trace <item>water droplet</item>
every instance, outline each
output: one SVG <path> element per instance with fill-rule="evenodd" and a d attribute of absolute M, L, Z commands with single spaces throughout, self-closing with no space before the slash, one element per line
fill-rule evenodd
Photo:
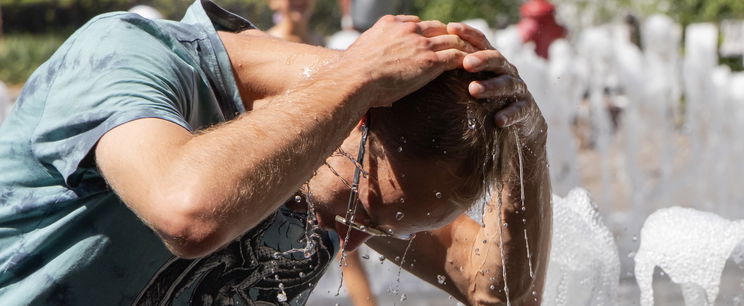
<path fill-rule="evenodd" d="M 394 234 L 394 230 L 391 228 L 389 228 L 385 231 L 389 234 L 392 235 Z"/>
<path fill-rule="evenodd" d="M 286 302 L 287 300 L 287 296 L 284 290 L 284 285 L 283 283 L 279 283 L 279 286 L 278 286 L 281 291 L 278 295 L 277 293 L 277 301 L 280 302 Z"/>
<path fill-rule="evenodd" d="M 637 254 L 634 252 L 629 252 L 627 255 L 628 258 L 632 258 Z"/>
<path fill-rule="evenodd" d="M 274 277 L 275 280 L 279 280 L 279 276 L 275 274 Z"/>
<path fill-rule="evenodd" d="M 400 145 L 397 150 L 398 153 L 399 151 L 399 153 L 403 151 L 403 149 Z"/>
<path fill-rule="evenodd" d="M 437 280 L 439 284 L 445 284 L 446 278 L 444 275 L 437 275 Z"/>
<path fill-rule="evenodd" d="M 532 295 L 535 296 L 537 295 L 537 292 L 536 291 L 532 291 Z"/>
<path fill-rule="evenodd" d="M 496 286 L 492 284 L 491 286 L 490 284 L 490 289 L 493 290 L 497 289 L 496 288 Z"/>
<path fill-rule="evenodd" d="M 279 259 L 281 257 L 281 253 L 280 252 L 276 252 L 271 256 L 275 259 Z"/>
<path fill-rule="evenodd" d="M 526 211 L 526 207 L 524 206 L 522 206 L 521 209 L 523 212 Z"/>
<path fill-rule="evenodd" d="M 400 198 L 400 203 L 403 204 L 405 203 L 405 198 L 403 197 Z"/>
<path fill-rule="evenodd" d="M 431 214 L 432 213 L 428 212 L 427 211 L 426 216 L 431 216 Z"/>
<path fill-rule="evenodd" d="M 486 244 L 488 241 L 487 240 L 483 240 L 483 244 Z"/>
<path fill-rule="evenodd" d="M 526 224 L 527 220 L 526 219 L 522 219 L 523 224 Z"/>
<path fill-rule="evenodd" d="M 396 256 L 394 259 L 395 262 L 399 262 L 401 258 L 399 257 L 401 256 Z"/>
<path fill-rule="evenodd" d="M 637 241 L 638 239 L 638 237 L 634 235 L 632 238 L 633 241 Z"/>
<path fill-rule="evenodd" d="M 503 226 L 505 228 L 509 227 L 508 226 L 508 223 L 504 223 Z"/>
<path fill-rule="evenodd" d="M 401 142 L 405 144 L 406 142 L 407 144 L 407 141 L 405 137 L 401 137 L 400 140 L 401 138 Z"/>
<path fill-rule="evenodd" d="M 383 262 L 385 259 L 385 257 L 381 255 L 378 257 L 378 258 L 380 262 Z"/>
<path fill-rule="evenodd" d="M 666 275 L 664 271 L 660 271 L 660 275 L 663 276 L 665 276 Z"/>
<path fill-rule="evenodd" d="M 452 300 L 453 298 L 450 294 L 448 297 L 449 300 Z"/>
<path fill-rule="evenodd" d="M 461 272 L 465 271 L 464 270 L 464 267 L 462 266 L 461 266 L 457 269 Z"/>
<path fill-rule="evenodd" d="M 436 198 L 441 199 L 442 197 L 442 193 L 437 191 L 436 193 L 435 191 L 435 194 Z"/>
<path fill-rule="evenodd" d="M 478 248 L 476 248 L 474 253 L 475 253 L 476 256 L 480 256 L 480 249 Z"/>
<path fill-rule="evenodd" d="M 300 272 L 299 275 L 302 279 L 304 277 L 307 275 L 303 272 Z"/>
<path fill-rule="evenodd" d="M 444 155 L 447 155 L 447 151 L 445 149 L 443 152 Z"/>
<path fill-rule="evenodd" d="M 302 197 L 300 195 L 296 195 L 294 198 L 294 200 L 296 203 L 300 203 L 302 201 Z"/>
<path fill-rule="evenodd" d="M 402 294 L 400 298 L 401 303 L 402 302 L 406 300 L 407 298 L 406 294 Z"/>
<path fill-rule="evenodd" d="M 404 218 L 404 213 L 400 212 L 397 212 L 395 216 L 396 220 L 400 221 L 401 220 Z"/>
<path fill-rule="evenodd" d="M 281 293 L 277 294 L 277 301 L 280 302 L 286 302 L 287 300 L 287 295 L 283 292 L 279 292 Z"/>

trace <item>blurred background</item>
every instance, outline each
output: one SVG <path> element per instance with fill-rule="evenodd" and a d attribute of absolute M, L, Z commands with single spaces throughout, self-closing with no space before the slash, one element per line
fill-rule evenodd
<path fill-rule="evenodd" d="M 744 305 L 744 162 L 744 66 L 744 1 L 736 0 L 315 0 L 305 19 L 291 20 L 278 3 L 290 0 L 214 0 L 218 4 L 245 17 L 277 37 L 343 49 L 381 13 L 407 13 L 444 21 L 464 21 L 478 28 L 518 67 L 550 125 L 548 150 L 555 207 L 553 250 L 543 305 L 705 305 Z M 192 0 L 0 0 L 0 121 L 19 94 L 27 77 L 78 27 L 97 14 L 127 9 L 152 18 L 180 19 Z M 341 270 L 335 264 L 316 290 L 308 305 L 352 304 L 357 305 L 452 305 L 456 302 L 432 286 L 415 279 L 367 248 L 350 257 L 372 275 L 372 281 L 364 281 L 364 269 L 344 273 L 360 283 L 362 298 L 345 289 L 337 293 Z"/>

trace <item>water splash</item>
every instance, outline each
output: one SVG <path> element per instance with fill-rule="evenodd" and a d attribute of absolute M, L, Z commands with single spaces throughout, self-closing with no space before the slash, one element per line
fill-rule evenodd
<path fill-rule="evenodd" d="M 672 207 L 656 211 L 647 219 L 641 231 L 641 245 L 635 257 L 635 273 L 638 284 L 641 289 L 641 306 L 653 305 L 654 300 L 652 284 L 654 267 L 658 266 L 665 271 L 672 281 L 681 285 L 686 305 L 713 305 L 718 295 L 720 281 L 726 262 L 737 246 L 744 241 L 744 221 L 731 221 L 714 214 L 688 208 Z"/>
<path fill-rule="evenodd" d="M 304 232 L 305 230 L 304 237 L 305 246 L 301 248 L 295 248 L 282 252 L 273 253 L 273 257 L 277 259 L 282 256 L 287 257 L 293 256 L 294 254 L 301 253 L 304 258 L 310 258 L 316 253 L 318 244 L 321 238 L 320 234 L 321 230 L 318 223 L 314 202 L 312 199 L 312 195 L 309 184 L 305 183 L 305 187 L 306 191 L 305 200 L 307 204 L 307 214 Z M 298 203 L 302 202 L 302 195 L 295 195 L 294 200 Z"/>
<path fill-rule="evenodd" d="M 286 292 L 284 290 L 284 284 L 280 282 L 278 286 L 280 290 L 280 293 L 277 294 L 277 301 L 280 302 L 285 302 L 288 300 Z"/>
<path fill-rule="evenodd" d="M 554 195 L 552 200 L 553 210 L 553 226 L 551 252 L 549 260 L 545 288 L 543 298 L 543 305 L 569 306 L 576 305 L 615 305 L 618 291 L 620 275 L 620 260 L 615 242 L 612 233 L 605 224 L 596 208 L 592 203 L 586 190 L 578 188 L 569 192 L 565 199 Z"/>
<path fill-rule="evenodd" d="M 437 279 L 438 283 L 444 285 L 446 282 L 446 277 L 443 275 L 437 275 Z"/>

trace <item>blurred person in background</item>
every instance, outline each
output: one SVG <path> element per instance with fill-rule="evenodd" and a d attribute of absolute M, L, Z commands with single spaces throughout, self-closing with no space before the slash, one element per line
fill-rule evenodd
<path fill-rule="evenodd" d="M 309 27 L 309 23 L 314 11 L 316 0 L 269 0 L 269 6 L 274 12 L 274 26 L 267 31 L 270 35 L 289 41 L 308 44 L 318 46 L 324 45 L 324 41 L 323 36 L 315 32 Z"/>
<path fill-rule="evenodd" d="M 342 11 L 341 30 L 329 37 L 326 47 L 338 50 L 344 50 L 354 42 L 360 34 L 368 29 L 381 17 L 387 14 L 401 14 L 405 13 L 410 2 L 409 0 L 339 0 L 339 6 Z"/>
<path fill-rule="evenodd" d="M 518 29 L 524 43 L 531 42 L 535 44 L 535 50 L 536 54 L 543 58 L 548 59 L 549 55 L 549 47 L 555 40 L 566 37 L 567 33 L 564 27 L 557 23 L 555 16 L 555 6 L 546 0 L 530 0 L 521 6 L 520 13 L 522 18 L 518 25 Z"/>

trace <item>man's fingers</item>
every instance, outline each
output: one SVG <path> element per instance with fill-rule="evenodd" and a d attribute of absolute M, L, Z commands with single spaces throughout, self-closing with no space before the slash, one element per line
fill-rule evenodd
<path fill-rule="evenodd" d="M 462 62 L 463 58 L 468 54 L 460 50 L 454 49 L 445 49 L 447 50 L 437 51 L 436 53 L 440 63 L 444 64 L 443 71 L 453 70 L 455 69 L 462 68 Z"/>
<path fill-rule="evenodd" d="M 447 26 L 443 23 L 435 20 L 429 21 L 423 21 L 418 24 L 421 34 L 426 37 L 431 37 L 448 34 L 447 30 Z"/>
<path fill-rule="evenodd" d="M 439 51 L 449 49 L 455 49 L 469 53 L 477 51 L 474 46 L 461 39 L 455 35 L 448 34 L 446 35 L 441 35 L 429 38 L 430 45 L 433 51 Z"/>
<path fill-rule="evenodd" d="M 516 75 L 516 68 L 506 60 L 500 52 L 496 50 L 483 50 L 471 54 L 466 57 L 463 64 L 464 69 L 470 72 L 474 72 L 489 71 L 498 74 L 511 74 Z"/>
<path fill-rule="evenodd" d="M 454 22 L 447 25 L 447 31 L 451 34 L 457 35 L 471 44 L 481 50 L 493 49 L 490 43 L 484 34 L 476 29 L 468 25 L 461 23 Z"/>
<path fill-rule="evenodd" d="M 530 102 L 524 100 L 520 100 L 516 102 L 511 104 L 502 110 L 496 113 L 494 117 L 495 122 L 498 128 L 505 128 L 514 125 L 523 121 L 528 117 L 529 113 L 529 106 Z"/>
<path fill-rule="evenodd" d="M 487 80 L 470 82 L 469 91 L 472 96 L 479 99 L 486 98 L 497 98 L 502 97 L 506 98 L 511 97 L 523 97 L 527 92 L 526 84 L 520 78 L 509 75 L 501 75 L 501 76 Z"/>
<path fill-rule="evenodd" d="M 418 16 L 410 15 L 395 15 L 394 17 L 396 21 L 401 22 L 420 22 L 420 18 Z"/>

